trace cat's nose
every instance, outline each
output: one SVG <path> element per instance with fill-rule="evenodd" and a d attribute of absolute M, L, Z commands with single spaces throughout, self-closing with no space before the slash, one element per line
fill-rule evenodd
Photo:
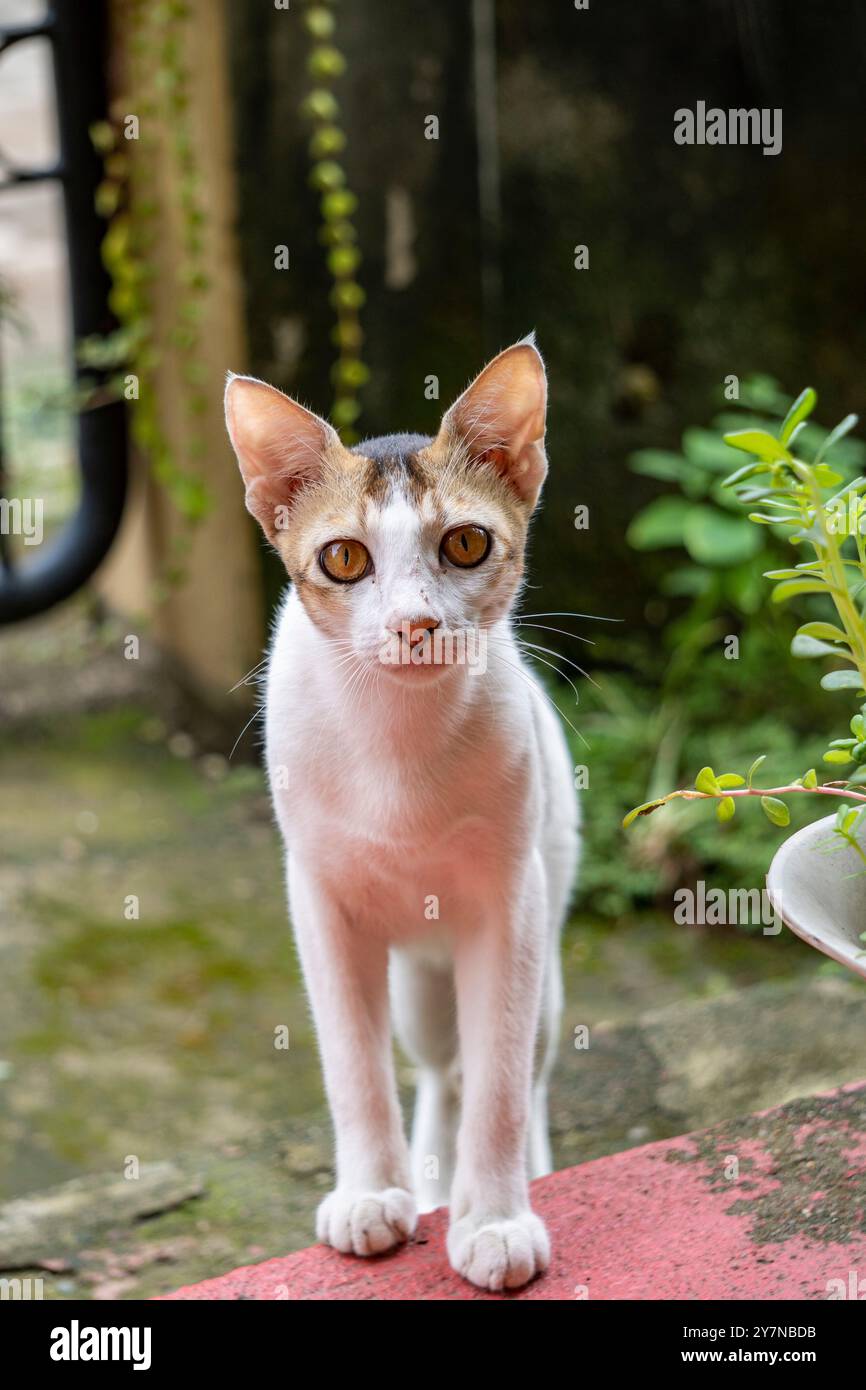
<path fill-rule="evenodd" d="M 413 646 L 425 640 L 426 636 L 431 633 L 440 626 L 439 620 L 429 616 L 402 617 L 391 621 L 387 625 L 388 630 Z"/>

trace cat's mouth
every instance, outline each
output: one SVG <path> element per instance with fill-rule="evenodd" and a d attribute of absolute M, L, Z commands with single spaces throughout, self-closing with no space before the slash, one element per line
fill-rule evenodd
<path fill-rule="evenodd" d="M 378 662 L 387 672 L 401 678 L 415 680 L 440 676 L 454 668 L 468 668 L 471 672 L 484 673 L 487 662 L 487 630 L 472 627 L 450 630 L 441 627 L 427 633 L 420 639 L 410 641 L 403 635 L 391 632 L 378 650 Z"/>

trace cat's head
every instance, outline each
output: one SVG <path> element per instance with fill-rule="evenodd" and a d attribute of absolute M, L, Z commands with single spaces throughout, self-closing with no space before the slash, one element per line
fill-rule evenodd
<path fill-rule="evenodd" d="M 411 651 L 431 633 L 485 629 L 508 612 L 521 582 L 528 525 L 547 471 L 545 451 L 546 377 L 542 359 L 531 338 L 500 352 L 447 411 L 435 438 L 394 434 L 346 448 L 330 425 L 270 385 L 248 377 L 230 376 L 226 391 L 226 423 L 246 486 L 246 505 L 280 555 L 308 616 L 319 629 L 363 661 L 382 660 L 383 645 L 396 642 Z M 435 671 L 439 662 L 398 665 L 397 674 L 417 679 L 416 671 Z"/>

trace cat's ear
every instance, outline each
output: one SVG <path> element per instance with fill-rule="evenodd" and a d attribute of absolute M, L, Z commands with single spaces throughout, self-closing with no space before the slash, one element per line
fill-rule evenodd
<path fill-rule="evenodd" d="M 277 531 L 285 529 L 286 520 L 298 490 L 321 475 L 326 451 L 335 445 L 342 447 L 336 431 L 326 422 L 275 388 L 254 378 L 229 374 L 225 395 L 226 426 L 245 482 L 247 508 L 258 521 L 269 540 L 274 542 Z"/>
<path fill-rule="evenodd" d="M 491 464 L 530 507 L 534 506 L 548 470 L 544 446 L 547 394 L 546 374 L 542 358 L 531 336 L 502 352 L 489 363 L 444 415 L 438 438 L 447 446 L 462 445 L 477 461 Z"/>

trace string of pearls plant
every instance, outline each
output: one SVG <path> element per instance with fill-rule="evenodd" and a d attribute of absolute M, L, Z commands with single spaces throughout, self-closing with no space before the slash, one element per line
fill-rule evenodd
<path fill-rule="evenodd" d="M 336 318 L 331 337 L 338 350 L 332 373 L 334 396 L 330 417 L 347 445 L 359 439 L 354 427 L 361 412 L 360 393 L 370 374 L 360 355 L 364 337 L 359 315 L 366 297 L 356 275 L 362 260 L 352 216 L 357 207 L 357 198 L 348 186 L 346 171 L 338 159 L 346 145 L 346 135 L 339 123 L 340 107 L 333 88 L 346 69 L 346 57 L 335 44 L 336 20 L 331 4 L 316 0 L 304 10 L 303 20 L 310 40 L 307 68 L 314 84 L 303 100 L 301 111 L 313 127 L 309 143 L 311 185 L 319 192 L 321 217 L 320 238 L 327 251 L 327 266 L 333 281 L 330 299 Z"/>

